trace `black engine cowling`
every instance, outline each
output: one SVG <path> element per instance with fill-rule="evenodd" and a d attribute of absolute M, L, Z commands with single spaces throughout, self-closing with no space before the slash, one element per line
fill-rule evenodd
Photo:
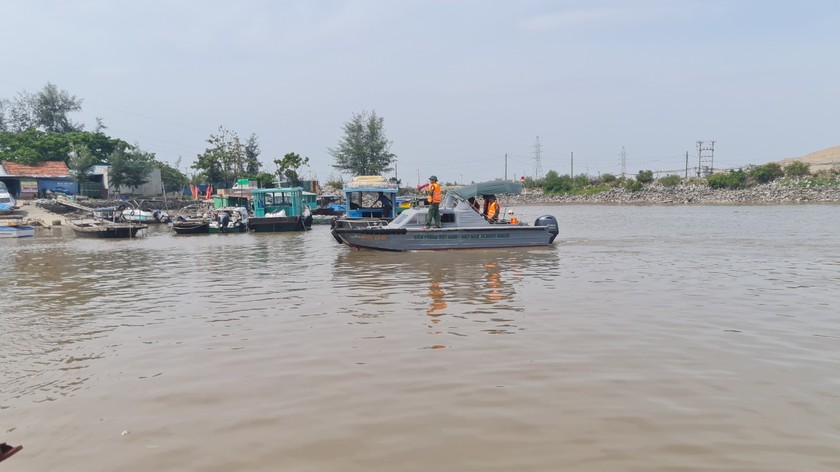
<path fill-rule="evenodd" d="M 548 231 L 551 236 L 550 237 L 549 244 L 553 243 L 554 240 L 559 233 L 559 226 L 557 221 L 555 217 L 551 215 L 544 215 L 537 218 L 534 223 L 534 226 L 547 226 L 549 227 Z"/>

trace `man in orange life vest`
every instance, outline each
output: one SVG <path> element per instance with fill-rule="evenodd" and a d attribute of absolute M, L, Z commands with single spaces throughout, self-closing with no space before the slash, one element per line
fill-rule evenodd
<path fill-rule="evenodd" d="M 500 206 L 496 200 L 495 195 L 489 195 L 487 199 L 487 204 L 486 209 L 485 218 L 492 223 L 498 222 L 500 213 Z"/>
<path fill-rule="evenodd" d="M 440 186 L 437 182 L 437 177 L 433 175 L 429 177 L 429 183 L 418 187 L 418 191 L 426 187 L 427 193 L 428 211 L 425 226 L 428 230 L 433 224 L 435 228 L 441 228 L 441 221 L 439 209 L 439 205 L 441 201 L 441 190 Z"/>

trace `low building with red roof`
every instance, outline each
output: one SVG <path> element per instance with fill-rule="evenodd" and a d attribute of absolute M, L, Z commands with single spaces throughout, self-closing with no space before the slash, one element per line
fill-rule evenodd
<path fill-rule="evenodd" d="M 69 193 L 74 194 L 78 193 L 78 186 L 65 162 L 61 161 L 53 161 L 43 162 L 33 165 L 26 165 L 3 160 L 0 164 L 0 181 L 6 184 L 11 194 L 17 198 L 26 199 L 31 199 L 43 194 L 50 192 Z"/>

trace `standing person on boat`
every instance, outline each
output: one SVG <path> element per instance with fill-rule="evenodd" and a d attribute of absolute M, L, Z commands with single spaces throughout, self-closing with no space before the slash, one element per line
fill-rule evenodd
<path fill-rule="evenodd" d="M 439 210 L 439 206 L 441 201 L 441 189 L 436 176 L 434 175 L 429 177 L 429 183 L 418 187 L 418 190 L 426 189 L 428 197 L 426 198 L 429 205 L 425 226 L 428 230 L 433 224 L 435 228 L 441 228 L 441 219 Z"/>
<path fill-rule="evenodd" d="M 229 224 L 231 220 L 231 214 L 227 210 L 223 210 L 219 212 L 219 223 L 221 232 L 226 232 Z"/>
<path fill-rule="evenodd" d="M 384 218 L 393 218 L 393 204 L 390 198 L 380 191 L 378 194 L 378 202 L 382 204 L 383 211 L 382 216 Z"/>
<path fill-rule="evenodd" d="M 499 204 L 496 200 L 495 195 L 489 195 L 487 198 L 487 203 L 485 213 L 485 218 L 492 223 L 498 222 L 500 213 L 500 208 Z"/>

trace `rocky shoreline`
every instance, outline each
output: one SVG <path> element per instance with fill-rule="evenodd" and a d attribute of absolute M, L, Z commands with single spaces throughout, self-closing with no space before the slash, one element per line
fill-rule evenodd
<path fill-rule="evenodd" d="M 527 189 L 521 194 L 510 198 L 508 202 L 518 204 L 618 204 L 641 205 L 744 205 L 840 203 L 840 185 L 826 186 L 816 186 L 801 182 L 795 185 L 785 184 L 778 181 L 745 189 L 732 190 L 711 188 L 707 185 L 693 183 L 667 187 L 654 183 L 646 186 L 641 190 L 633 192 L 622 187 L 616 187 L 600 193 L 589 195 L 546 194 L 540 189 Z M 31 202 L 25 202 L 18 216 L 26 223 L 44 226 L 51 226 L 61 224 L 60 219 L 85 214 L 86 212 L 65 206 L 54 200 L 39 200 Z M 192 201 L 175 199 L 159 206 L 175 211 L 183 205 L 195 203 Z M 97 200 L 85 204 L 97 207 L 120 204 L 125 202 Z"/>
<path fill-rule="evenodd" d="M 831 203 L 840 203 L 840 186 L 803 187 L 782 185 L 778 181 L 749 188 L 733 190 L 727 189 L 713 189 L 706 185 L 684 184 L 672 187 L 665 187 L 657 183 L 646 186 L 641 190 L 633 192 L 621 187 L 616 187 L 601 193 L 590 195 L 554 195 L 544 194 L 541 189 L 528 189 L 518 196 L 512 198 L 512 201 L 523 204 L 647 204 L 656 205 L 679 204 L 721 205 L 742 204 L 746 205 L 759 204 Z"/>

